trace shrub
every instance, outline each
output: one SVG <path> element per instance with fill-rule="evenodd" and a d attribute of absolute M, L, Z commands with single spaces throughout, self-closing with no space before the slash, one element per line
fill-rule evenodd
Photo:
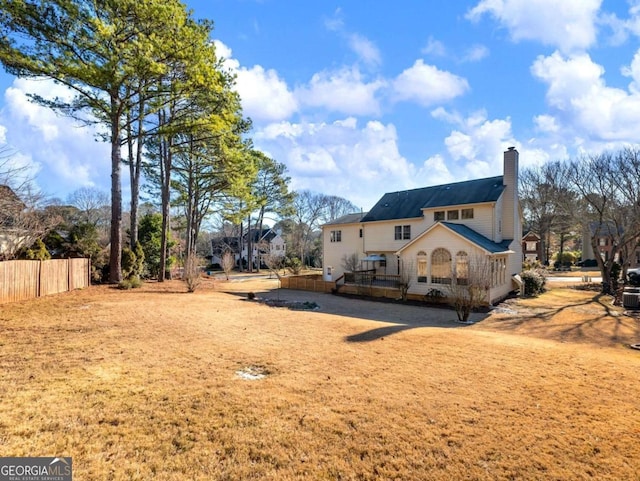
<path fill-rule="evenodd" d="M 47 260 L 51 259 L 51 256 L 42 240 L 41 239 L 37 239 L 30 248 L 24 248 L 20 249 L 16 256 L 21 259 L 34 260 Z"/>
<path fill-rule="evenodd" d="M 118 289 L 125 290 L 131 289 L 134 288 L 138 288 L 142 286 L 142 282 L 139 277 L 131 277 L 123 280 L 119 282 L 118 287 Z"/>
<path fill-rule="evenodd" d="M 287 268 L 292 274 L 297 275 L 302 271 L 303 266 L 302 262 L 299 258 L 295 257 L 290 257 L 292 258 L 287 258 L 286 262 L 286 266 Z"/>
<path fill-rule="evenodd" d="M 545 272 L 540 269 L 531 269 L 533 270 L 522 271 L 521 276 L 524 286 L 524 295 L 531 296 L 536 296 L 540 294 L 545 291 L 546 277 Z"/>
<path fill-rule="evenodd" d="M 184 268 L 184 272 L 183 279 L 187 286 L 188 292 L 192 293 L 198 288 L 201 282 L 201 272 L 199 266 L 199 258 L 194 254 L 192 254 L 187 257 Z"/>
<path fill-rule="evenodd" d="M 556 263 L 560 263 L 561 265 L 572 264 L 576 262 L 576 261 L 579 257 L 575 252 L 571 251 L 564 251 L 561 256 L 559 252 L 555 255 L 555 259 Z"/>

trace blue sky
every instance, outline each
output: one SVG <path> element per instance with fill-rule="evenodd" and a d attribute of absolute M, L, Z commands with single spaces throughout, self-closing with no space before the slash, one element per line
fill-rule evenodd
<path fill-rule="evenodd" d="M 196 17 L 214 20 L 214 40 L 227 68 L 235 72 L 245 114 L 253 119 L 252 137 L 256 147 L 287 166 L 294 190 L 306 189 L 344 197 L 366 211 L 386 192 L 502 174 L 502 152 L 511 145 L 519 148 L 521 168 L 639 143 L 640 133 L 640 0 L 433 0 L 389 2 L 367 1 L 189 0 L 187 4 Z M 15 161 L 32 167 L 42 190 L 63 199 L 78 187 L 93 186 L 109 191 L 109 147 L 94 140 L 92 133 L 27 102 L 26 92 L 66 94 L 50 82 L 17 79 L 0 74 L 0 140 L 16 150 Z"/>

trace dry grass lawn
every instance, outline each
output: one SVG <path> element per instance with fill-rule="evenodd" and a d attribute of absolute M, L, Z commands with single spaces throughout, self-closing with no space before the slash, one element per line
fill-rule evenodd
<path fill-rule="evenodd" d="M 640 340 L 639 322 L 593 293 L 558 288 L 537 299 L 511 301 L 471 327 L 451 322 L 455 315 L 446 311 L 368 302 L 298 291 L 270 292 L 275 281 L 209 282 L 192 295 L 179 282 L 146 284 L 142 289 L 122 292 L 104 286 L 0 307 L 0 456 L 72 456 L 77 480 L 243 480 L 247 479 L 408 480 L 588 480 L 640 480 L 640 352 L 627 347 Z M 319 309 L 298 311 L 245 300 L 250 289 L 259 295 L 317 302 Z M 238 375 L 239 370 L 266 376 L 253 381 Z"/>

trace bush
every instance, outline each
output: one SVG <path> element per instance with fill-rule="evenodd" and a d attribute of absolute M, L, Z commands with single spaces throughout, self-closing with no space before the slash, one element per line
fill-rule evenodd
<path fill-rule="evenodd" d="M 37 239 L 30 248 L 24 248 L 20 249 L 16 255 L 19 259 L 34 260 L 47 260 L 51 259 L 51 256 L 42 240 L 41 239 Z"/>
<path fill-rule="evenodd" d="M 302 262 L 299 258 L 295 257 L 290 257 L 292 258 L 287 258 L 286 262 L 286 266 L 287 268 L 292 274 L 297 275 L 302 271 L 303 266 Z"/>
<path fill-rule="evenodd" d="M 119 282 L 118 287 L 118 289 L 125 290 L 131 289 L 134 288 L 138 288 L 142 286 L 142 282 L 139 277 L 130 277 Z"/>
<path fill-rule="evenodd" d="M 575 252 L 571 251 L 564 251 L 561 256 L 559 252 L 556 254 L 555 259 L 556 263 L 559 263 L 563 265 L 572 264 L 576 262 L 576 261 L 579 257 Z"/>
<path fill-rule="evenodd" d="M 187 257 L 184 268 L 183 279 L 187 286 L 188 292 L 192 293 L 198 288 L 201 282 L 201 272 L 199 266 L 199 258 L 194 254 L 192 254 Z"/>
<path fill-rule="evenodd" d="M 524 286 L 524 295 L 529 296 L 536 296 L 540 294 L 545 291 L 546 277 L 545 272 L 540 269 L 531 269 L 533 270 L 522 271 L 521 276 Z"/>

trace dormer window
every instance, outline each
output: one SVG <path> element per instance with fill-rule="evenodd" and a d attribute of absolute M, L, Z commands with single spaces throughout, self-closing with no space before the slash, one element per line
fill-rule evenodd
<path fill-rule="evenodd" d="M 441 221 L 445 219 L 445 212 L 443 211 L 437 211 L 435 212 L 434 213 L 434 221 Z"/>
<path fill-rule="evenodd" d="M 474 212 L 473 208 L 468 208 L 466 209 L 462 209 L 461 212 L 461 218 L 464 219 L 473 219 L 474 217 Z"/>
<path fill-rule="evenodd" d="M 458 220 L 459 218 L 459 211 L 457 210 L 450 210 L 448 211 L 447 212 L 447 220 Z"/>

